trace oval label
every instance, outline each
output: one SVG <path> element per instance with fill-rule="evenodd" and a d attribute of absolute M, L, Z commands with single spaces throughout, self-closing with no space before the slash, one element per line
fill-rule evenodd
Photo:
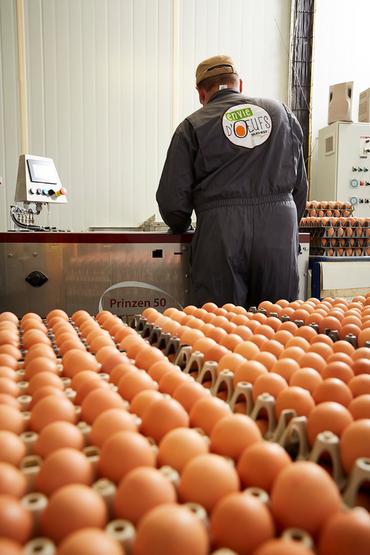
<path fill-rule="evenodd" d="M 230 107 L 224 114 L 222 120 L 223 129 L 226 137 L 229 141 L 238 146 L 251 149 L 264 143 L 270 136 L 272 129 L 272 122 L 271 117 L 268 112 L 259 106 L 248 104 L 241 104 Z"/>

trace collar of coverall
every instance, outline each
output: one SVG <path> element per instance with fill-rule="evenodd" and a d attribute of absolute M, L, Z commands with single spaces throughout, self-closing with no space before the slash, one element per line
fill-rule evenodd
<path fill-rule="evenodd" d="M 208 101 L 208 103 L 209 103 L 221 96 L 224 96 L 233 93 L 241 94 L 239 93 L 241 92 L 236 89 L 230 88 L 225 88 L 227 89 L 222 89 L 217 91 L 212 95 Z"/>

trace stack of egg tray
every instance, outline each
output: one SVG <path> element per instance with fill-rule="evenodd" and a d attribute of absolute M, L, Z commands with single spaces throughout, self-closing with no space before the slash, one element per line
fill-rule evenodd
<path fill-rule="evenodd" d="M 315 256 L 346 257 L 353 257 L 370 256 L 370 218 L 319 218 L 309 217 L 301 219 L 300 231 L 305 232 L 310 234 L 310 255 Z"/>
<path fill-rule="evenodd" d="M 352 214 L 354 209 L 352 204 L 338 201 L 311 201 L 306 203 L 306 207 L 304 217 L 348 217 Z"/>

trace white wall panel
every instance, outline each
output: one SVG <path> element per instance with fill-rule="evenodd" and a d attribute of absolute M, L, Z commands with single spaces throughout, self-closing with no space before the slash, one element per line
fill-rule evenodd
<path fill-rule="evenodd" d="M 194 80 L 196 64 L 205 57 L 220 53 L 228 53 L 234 57 L 244 79 L 246 93 L 252 96 L 270 96 L 287 100 L 290 0 L 151 0 L 24 0 L 25 15 L 29 152 L 53 157 L 63 183 L 69 191 L 69 204 L 65 206 L 51 206 L 49 221 L 46 213 L 40 221 L 63 229 L 84 230 L 91 226 L 136 226 L 157 211 L 155 193 L 168 146 L 175 126 L 187 115 L 199 107 Z M 6 177 L 12 176 L 14 184 L 19 156 L 15 0 L 1 0 L 1 44 L 0 75 L 11 84 L 5 95 L 3 85 L 0 92 L 0 137 L 4 139 L 0 149 L 0 161 L 7 159 Z M 4 219 L 8 209 L 2 204 L 0 215 Z M 13 199 L 14 187 L 6 202 Z M 0 188 L 0 200 L 5 196 Z M 175 18 L 177 6 L 179 17 Z"/>
<path fill-rule="evenodd" d="M 16 18 L 16 6 L 14 0 L 1 0 L 0 5 L 0 173 L 3 183 L 0 187 L 0 231 L 8 230 L 9 223 L 9 205 L 14 199 L 15 185 L 18 166 L 17 160 L 20 146 L 19 135 L 19 125 L 20 127 L 18 104 L 18 80 Z"/>
<path fill-rule="evenodd" d="M 311 144 L 312 156 L 311 168 L 312 182 L 316 183 L 317 177 L 318 147 L 317 149 L 318 133 L 321 128 L 327 126 L 328 114 L 329 86 L 336 83 L 354 81 L 353 100 L 353 121 L 358 121 L 358 113 L 359 93 L 370 87 L 369 54 L 368 42 L 370 15 L 370 0 L 355 0 L 350 5 L 346 3 L 346 9 L 338 9 L 338 2 L 334 0 L 316 0 L 314 38 L 314 51 L 312 75 L 312 140 Z"/>
<path fill-rule="evenodd" d="M 208 57 L 221 53 L 231 55 L 237 66 L 244 83 L 244 92 L 250 96 L 273 97 L 287 102 L 288 83 L 289 41 L 290 19 L 290 0 L 184 0 L 182 4 L 181 47 L 181 95 L 179 117 L 180 121 L 188 114 L 200 107 L 194 85 L 195 68 L 200 61 Z"/>

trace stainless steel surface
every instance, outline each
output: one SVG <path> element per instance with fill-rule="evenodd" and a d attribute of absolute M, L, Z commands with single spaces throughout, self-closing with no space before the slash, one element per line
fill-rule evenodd
<path fill-rule="evenodd" d="M 120 315 L 139 313 L 147 306 L 155 306 L 161 310 L 177 304 L 184 306 L 189 303 L 189 245 L 177 243 L 158 244 L 134 243 L 125 244 L 63 243 L 0 243 L 0 311 L 9 310 L 20 316 L 27 312 L 36 312 L 41 315 L 45 315 L 54 308 L 58 307 L 70 314 L 81 307 L 93 314 L 98 312 L 100 299 L 103 308 Z M 24 280 L 33 271 L 42 272 L 49 280 L 39 288 L 32 286 Z M 123 285 L 111 291 L 105 292 L 112 286 L 126 281 L 143 283 L 161 290 Z"/>

